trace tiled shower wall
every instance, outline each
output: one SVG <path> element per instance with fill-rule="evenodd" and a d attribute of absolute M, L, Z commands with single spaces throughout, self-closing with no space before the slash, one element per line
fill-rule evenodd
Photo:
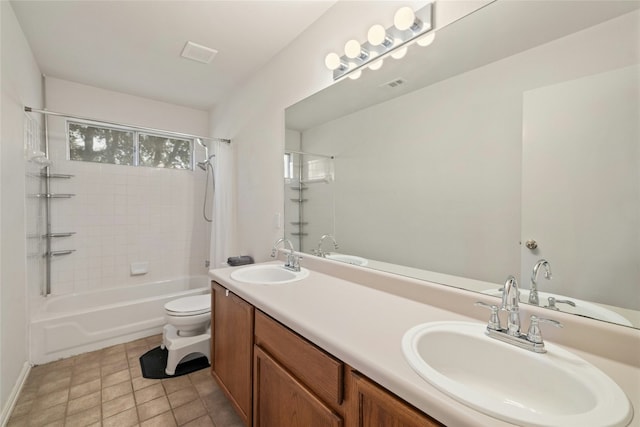
<path fill-rule="evenodd" d="M 52 250 L 76 249 L 74 254 L 52 258 L 52 292 L 59 294 L 164 280 L 191 275 L 206 274 L 205 261 L 208 256 L 210 226 L 201 216 L 206 173 L 197 168 L 193 171 L 102 164 L 67 160 L 66 144 L 57 131 L 51 138 L 52 173 L 75 175 L 68 179 L 52 179 L 51 189 L 53 193 L 76 194 L 72 198 L 52 199 L 51 218 L 53 232 L 75 232 L 74 236 L 53 239 Z M 131 275 L 131 263 L 148 262 L 148 273 L 141 275 Z M 198 160 L 205 155 L 203 150 L 196 150 Z M 61 122 L 65 119 L 55 118 L 49 120 Z"/>
<path fill-rule="evenodd" d="M 210 226 L 202 217 L 206 173 L 197 167 L 192 171 L 104 164 L 68 160 L 67 133 L 66 118 L 48 115 L 48 132 L 52 173 L 74 175 L 68 179 L 51 179 L 51 192 L 76 194 L 70 198 L 51 199 L 51 214 L 52 232 L 76 232 L 70 237 L 53 238 L 52 250 L 76 249 L 72 254 L 53 258 L 51 266 L 52 280 L 52 293 L 56 295 L 166 280 L 179 277 L 206 274 L 205 262 L 209 252 Z M 47 109 L 100 120 L 203 135 L 208 132 L 208 112 L 202 111 L 63 80 L 47 77 L 45 89 Z M 131 263 L 148 263 L 148 273 L 140 275 L 132 275 Z M 204 149 L 196 144 L 195 153 L 197 162 L 205 159 Z M 208 205 L 213 199 L 209 193 Z"/>

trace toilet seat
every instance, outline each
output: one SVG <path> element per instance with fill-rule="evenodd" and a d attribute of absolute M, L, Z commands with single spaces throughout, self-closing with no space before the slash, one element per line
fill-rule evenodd
<path fill-rule="evenodd" d="M 201 314 L 209 313 L 211 310 L 211 302 L 209 294 L 202 294 L 204 295 L 199 295 L 181 298 L 169 302 L 163 305 L 168 316 L 195 316 Z"/>
<path fill-rule="evenodd" d="M 168 357 L 165 371 L 167 375 L 174 375 L 177 364 L 184 359 L 191 357 L 193 353 L 200 353 L 205 355 L 209 360 L 211 312 L 211 294 L 202 294 L 181 298 L 168 302 L 164 305 L 166 325 L 163 330 L 163 340 L 161 348 L 168 350 Z"/>

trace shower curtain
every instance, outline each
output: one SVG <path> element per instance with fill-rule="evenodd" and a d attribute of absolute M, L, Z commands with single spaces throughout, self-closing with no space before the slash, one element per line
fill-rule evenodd
<path fill-rule="evenodd" d="M 211 229 L 210 248 L 210 265 L 211 269 L 226 267 L 226 261 L 228 257 L 238 255 L 234 246 L 236 225 L 235 204 L 233 197 L 235 185 L 234 165 L 235 161 L 235 152 L 233 144 L 218 141 L 215 145 L 215 166 L 214 170 L 215 184 L 215 191 L 213 199 L 213 221 Z"/>

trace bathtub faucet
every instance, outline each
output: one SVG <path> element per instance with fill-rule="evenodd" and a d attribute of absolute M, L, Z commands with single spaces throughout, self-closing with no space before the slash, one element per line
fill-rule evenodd
<path fill-rule="evenodd" d="M 298 272 L 300 271 L 300 266 L 299 262 L 302 257 L 296 254 L 294 250 L 293 246 L 290 240 L 283 238 L 276 241 L 272 249 L 271 256 L 275 258 L 277 254 L 278 246 L 283 242 L 286 250 L 287 244 L 289 248 L 289 252 L 286 257 L 286 261 L 283 268 Z"/>

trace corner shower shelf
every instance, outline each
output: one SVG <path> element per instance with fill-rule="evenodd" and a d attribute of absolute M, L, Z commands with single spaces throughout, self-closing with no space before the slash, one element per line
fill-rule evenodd
<path fill-rule="evenodd" d="M 303 191 L 308 189 L 309 188 L 305 186 L 301 186 L 295 187 L 297 186 L 293 186 L 289 188 L 292 190 L 299 191 Z"/>
<path fill-rule="evenodd" d="M 51 174 L 45 175 L 47 174 L 42 174 L 41 176 L 46 178 L 65 179 L 69 179 L 73 177 L 74 177 L 74 175 L 68 174 Z"/>
<path fill-rule="evenodd" d="M 300 226 L 308 225 L 308 222 L 292 221 L 294 222 L 290 222 L 291 225 L 295 225 Z"/>
<path fill-rule="evenodd" d="M 43 238 L 54 238 L 65 237 L 69 237 L 77 233 L 75 232 L 61 232 L 57 233 L 51 233 L 42 235 Z"/>
<path fill-rule="evenodd" d="M 51 251 L 46 254 L 45 253 L 45 258 L 48 254 L 49 257 L 55 257 L 59 256 L 68 255 L 76 251 L 75 249 L 70 249 L 72 250 L 61 250 Z"/>
<path fill-rule="evenodd" d="M 303 199 L 291 198 L 290 200 L 294 202 L 301 203 L 306 202 L 309 200 L 307 199 Z"/>
<path fill-rule="evenodd" d="M 289 233 L 293 236 L 307 236 L 308 234 L 309 233 L 299 232 L 291 232 L 293 233 Z"/>
<path fill-rule="evenodd" d="M 30 195 L 31 197 L 42 198 L 52 199 L 53 198 L 70 198 L 75 196 L 75 194 L 54 193 L 41 193 L 39 194 L 34 194 Z"/>

